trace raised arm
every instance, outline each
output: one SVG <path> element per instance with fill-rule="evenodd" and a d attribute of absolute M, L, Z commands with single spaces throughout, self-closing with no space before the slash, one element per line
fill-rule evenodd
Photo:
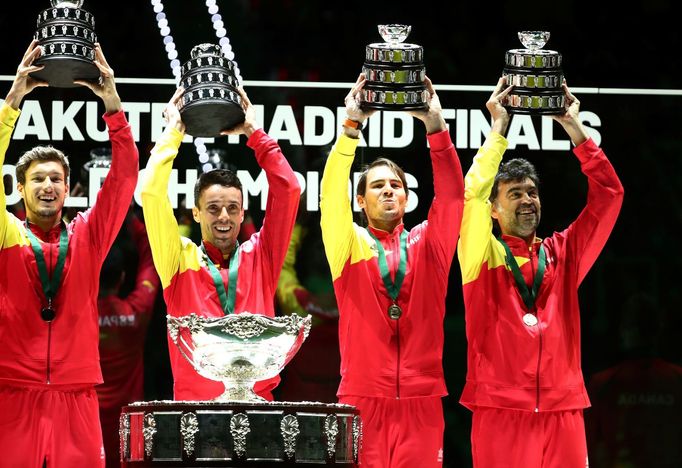
<path fill-rule="evenodd" d="M 24 97 L 36 87 L 47 86 L 47 83 L 33 79 L 29 74 L 43 68 L 43 66 L 33 66 L 33 61 L 42 55 L 42 50 L 38 45 L 38 41 L 34 39 L 26 50 L 19 65 L 12 85 L 0 109 L 0 168 L 4 165 L 6 154 L 14 127 L 20 113 L 19 108 Z M 10 215 L 6 210 L 6 198 L 3 178 L 0 182 L 0 244 L 3 248 L 18 242 L 20 236 L 17 230 L 10 229 Z"/>
<path fill-rule="evenodd" d="M 444 269 L 449 270 L 456 248 L 462 218 L 464 187 L 461 165 L 443 117 L 441 104 L 430 79 L 426 76 L 425 81 L 428 96 L 427 101 L 428 107 L 421 111 L 412 111 L 411 114 L 424 122 L 429 143 L 434 182 L 434 198 L 428 213 L 427 243 L 433 248 Z"/>
<path fill-rule="evenodd" d="M 154 263 L 164 289 L 168 286 L 179 266 L 182 244 L 177 222 L 167 192 L 173 163 L 184 135 L 185 127 L 181 119 L 177 104 L 184 90 L 179 87 L 164 110 L 168 125 L 152 150 L 150 158 L 142 177 L 142 186 L 141 193 L 143 213 Z"/>
<path fill-rule="evenodd" d="M 106 60 L 100 46 L 95 44 L 95 64 L 100 72 L 100 80 L 96 83 L 84 81 L 76 81 L 76 83 L 90 89 L 103 101 L 105 109 L 104 119 L 107 125 L 112 149 L 112 161 L 110 169 L 92 208 L 78 217 L 87 221 L 93 245 L 97 248 L 102 260 L 106 255 L 122 225 L 133 197 L 139 171 L 139 154 L 133 138 L 131 128 L 122 110 L 121 101 L 116 88 L 113 70 Z"/>
<path fill-rule="evenodd" d="M 286 254 L 295 221 L 299 203 L 301 188 L 292 169 L 277 142 L 265 133 L 256 120 L 255 110 L 245 91 L 240 87 L 239 91 L 245 113 L 245 121 L 232 129 L 221 133 L 226 135 L 233 134 L 243 134 L 248 137 L 247 145 L 254 150 L 256 159 L 259 165 L 265 172 L 268 183 L 268 194 L 264 219 L 259 233 L 257 246 L 260 250 L 264 263 L 268 268 L 264 270 L 270 273 L 269 283 L 272 287 L 274 292 Z"/>
<path fill-rule="evenodd" d="M 354 255 L 359 258 L 368 258 L 372 255 L 370 251 L 364 252 L 352 252 L 355 236 L 351 203 L 349 192 L 349 178 L 356 149 L 360 141 L 360 130 L 344 125 L 343 132 L 338 138 L 331 151 L 326 162 L 321 182 L 320 197 L 321 229 L 325 252 L 330 267 L 333 281 L 339 277 L 346 262 Z M 361 73 L 356 82 L 344 100 L 348 119 L 361 125 L 373 112 L 364 112 L 360 107 L 360 92 L 365 82 L 365 75 Z"/>
<path fill-rule="evenodd" d="M 586 206 L 578 217 L 565 231 L 570 248 L 574 250 L 574 258 L 578 259 L 577 266 L 578 285 L 582 281 L 602 250 L 614 226 L 622 205 L 624 189 L 613 167 L 602 150 L 590 139 L 579 118 L 579 100 L 570 92 L 564 80 L 563 86 L 567 110 L 565 114 L 553 118 L 560 123 L 576 146 L 573 151 L 580 161 L 582 171 L 588 179 L 588 192 Z"/>
<path fill-rule="evenodd" d="M 479 150 L 464 180 L 464 208 L 460 233 L 459 246 L 457 250 L 461 271 L 463 284 L 469 283 L 478 277 L 480 269 L 488 254 L 492 237 L 491 205 L 489 199 L 494 179 L 507 146 L 507 140 L 502 136 L 506 131 L 510 116 L 502 105 L 502 101 L 513 87 L 504 88 L 506 83 L 504 78 L 500 78 L 495 89 L 486 104 L 493 120 L 491 131 L 483 146 Z"/>

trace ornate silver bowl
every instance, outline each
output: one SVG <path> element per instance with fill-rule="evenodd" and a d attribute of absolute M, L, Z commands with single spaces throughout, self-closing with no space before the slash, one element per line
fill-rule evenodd
<path fill-rule="evenodd" d="M 255 382 L 275 377 L 293 357 L 309 334 L 311 323 L 310 316 L 304 318 L 295 314 L 282 317 L 269 317 L 259 314 L 245 312 L 216 318 L 201 317 L 195 314 L 180 317 L 166 316 L 170 338 L 178 347 L 181 353 L 201 376 L 224 383 L 226 390 L 215 401 L 247 401 L 251 402 L 266 401 L 252 391 Z"/>

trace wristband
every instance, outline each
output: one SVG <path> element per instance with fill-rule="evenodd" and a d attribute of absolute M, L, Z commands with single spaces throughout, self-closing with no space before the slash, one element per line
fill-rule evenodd
<path fill-rule="evenodd" d="M 348 118 L 346 118 L 342 126 L 355 129 L 359 131 L 363 130 L 363 126 L 362 122 L 355 121 Z"/>

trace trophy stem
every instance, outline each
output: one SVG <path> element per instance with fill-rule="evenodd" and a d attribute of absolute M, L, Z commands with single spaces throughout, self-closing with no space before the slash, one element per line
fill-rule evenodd
<path fill-rule="evenodd" d="M 261 397 L 252 390 L 253 382 L 245 382 L 241 383 L 229 382 L 222 382 L 225 386 L 225 392 L 212 401 L 222 402 L 235 401 L 262 402 L 267 402 L 267 399 Z"/>

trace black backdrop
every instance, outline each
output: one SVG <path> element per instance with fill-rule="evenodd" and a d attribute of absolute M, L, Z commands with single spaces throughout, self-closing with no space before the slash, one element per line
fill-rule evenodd
<path fill-rule="evenodd" d="M 341 106 L 347 88 L 307 89 L 248 85 L 249 80 L 347 82 L 349 87 L 361 69 L 365 44 L 380 40 L 375 25 L 389 21 L 413 25 L 408 41 L 424 45 L 427 73 L 437 85 L 493 85 L 501 72 L 504 50 L 520 47 L 515 32 L 526 29 L 550 30 L 552 35 L 547 47 L 562 52 L 567 83 L 573 88 L 623 88 L 627 91 L 610 94 L 587 92 L 579 95 L 583 110 L 599 115 L 602 145 L 621 178 L 626 192 L 622 213 L 605 249 L 580 289 L 583 318 L 583 370 L 588 381 L 597 372 L 634 358 L 654 355 L 670 363 L 682 364 L 680 321 L 680 289 L 674 275 L 681 265 L 678 244 L 682 208 L 680 202 L 682 159 L 678 126 L 682 84 L 677 70 L 680 33 L 671 2 L 652 0 L 629 8 L 566 0 L 531 11 L 509 1 L 500 5 L 483 2 L 433 2 L 398 8 L 394 2 L 310 2 L 249 0 L 217 0 L 251 100 L 266 105 L 266 114 L 278 105 L 291 105 L 299 120 L 302 106 Z M 150 2 L 129 0 L 116 2 L 88 1 L 83 5 L 97 17 L 96 31 L 117 77 L 172 78 Z M 471 415 L 456 404 L 465 374 L 465 343 L 459 272 L 454 261 L 447 303 L 445 365 L 450 396 L 445 399 L 447 425 L 445 447 L 445 466 L 465 466 L 470 463 L 468 434 Z M 508 154 L 529 157 L 537 166 L 542 178 L 543 217 L 540 236 L 565 227 L 579 212 L 585 201 L 585 182 L 570 151 L 536 151 L 520 146 Z M 38 11 L 49 6 L 47 0 L 18 3 L 0 12 L 0 26 L 4 32 L 0 75 L 12 75 L 32 35 Z M 163 3 L 181 61 L 186 60 L 193 44 L 216 41 L 204 2 L 170 0 Z M 429 200 L 430 171 L 421 126 L 416 124 L 414 142 L 404 149 L 368 148 L 360 151 L 360 159 L 371 160 L 383 153 L 395 159 L 419 180 L 419 201 Z M 162 331 L 148 339 L 148 396 L 152 398 L 169 397 Z M 659 420 L 664 431 L 671 431 L 668 416 L 682 426 L 680 378 L 676 376 L 656 393 L 673 397 L 661 408 L 650 402 L 643 404 L 651 414 L 667 414 Z M 123 101 L 164 102 L 173 93 L 173 84 L 118 84 Z M 318 170 L 328 146 L 309 147 L 280 142 L 296 171 Z M 489 91 L 441 91 L 444 108 L 483 110 Z M 29 98 L 40 102 L 93 100 L 88 90 L 38 89 Z M 87 151 L 98 144 L 90 141 L 70 141 L 68 137 L 56 144 L 70 154 L 76 169 L 87 160 Z M 220 139 L 209 146 L 228 148 L 235 166 L 253 169 L 253 161 L 242 145 L 228 145 Z M 5 164 L 14 164 L 18 152 L 39 142 L 33 136 L 12 143 Z M 143 122 L 140 143 L 141 165 L 145 165 L 151 144 L 148 124 Z M 682 466 L 677 444 L 658 446 L 659 455 L 673 459 L 670 466 Z M 465 171 L 469 168 L 476 148 L 457 148 Z M 427 202 L 405 217 L 408 227 L 424 218 Z M 637 311 L 634 321 L 628 305 L 636 297 L 645 297 L 648 308 Z M 192 145 L 183 145 L 187 167 L 196 167 Z M 10 88 L 7 76 L 1 83 L 0 96 Z M 632 346 L 632 333 L 641 335 L 640 346 Z M 599 456 L 592 454 L 592 466 L 599 466 Z M 661 89 L 677 90 L 662 96 Z M 668 466 L 652 463 L 632 466 Z M 658 91 L 653 95 L 636 89 Z M 554 136 L 563 137 L 558 126 Z M 161 316 L 152 326 L 163 324 Z"/>

